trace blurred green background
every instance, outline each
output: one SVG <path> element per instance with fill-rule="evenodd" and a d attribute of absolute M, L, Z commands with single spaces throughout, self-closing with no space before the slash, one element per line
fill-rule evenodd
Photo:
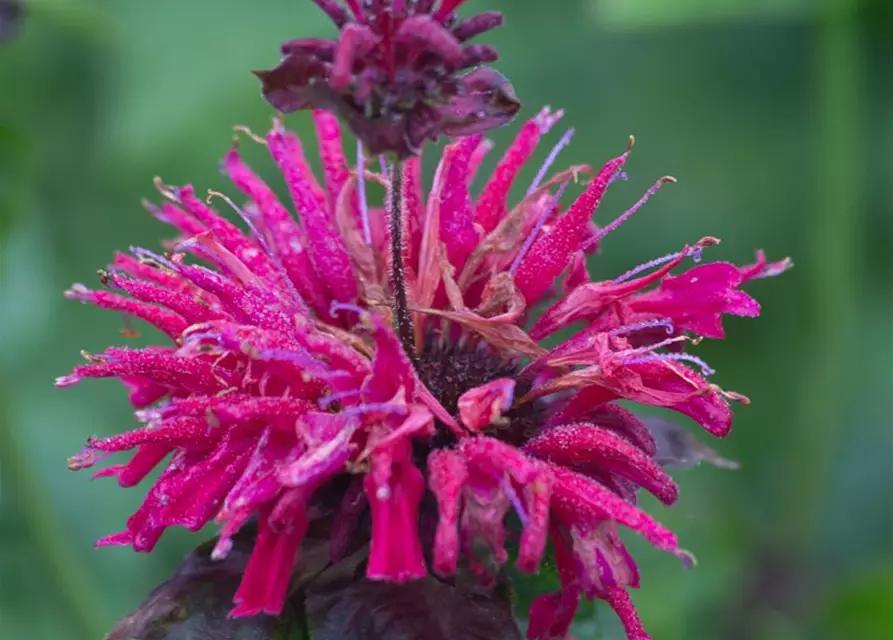
<path fill-rule="evenodd" d="M 578 130 L 561 163 L 598 163 L 622 150 L 630 133 L 637 135 L 628 182 L 615 184 L 598 215 L 615 216 L 661 174 L 679 178 L 609 240 L 593 267 L 598 275 L 614 274 L 708 234 L 724 238 L 708 257 L 746 262 L 760 246 L 774 259 L 792 255 L 798 267 L 780 279 L 756 282 L 748 289 L 764 304 L 762 319 L 727 321 L 729 340 L 699 347 L 717 371 L 716 382 L 750 396 L 754 404 L 740 408 L 734 433 L 716 448 L 744 465 L 737 473 L 703 467 L 678 474 L 683 494 L 674 510 L 646 503 L 700 559 L 692 572 L 635 540 L 633 546 L 642 568 L 643 589 L 633 595 L 655 640 L 893 640 L 893 211 L 893 2 L 794 0 L 494 0 L 469 2 L 468 10 L 499 8 L 507 13 L 507 27 L 491 36 L 503 55 L 500 67 L 512 80 L 529 116 L 545 103 L 568 110 L 564 124 Z M 150 558 L 125 549 L 93 550 L 93 539 L 121 528 L 143 494 L 67 471 L 65 460 L 91 435 L 124 430 L 132 425 L 123 389 L 108 381 L 57 392 L 51 382 L 79 361 L 78 350 L 96 351 L 120 339 L 121 318 L 61 299 L 71 281 L 97 282 L 95 273 L 119 247 L 153 246 L 169 232 L 142 211 L 139 199 L 154 196 L 151 177 L 230 191 L 216 169 L 237 123 L 262 131 L 271 117 L 248 70 L 274 65 L 278 43 L 294 36 L 331 33 L 320 12 L 304 0 L 92 0 L 33 0 L 18 37 L 0 47 L 0 226 L 3 235 L 0 307 L 0 637 L 5 638 L 96 640 L 170 571 L 200 538 L 173 530 Z M 620 638 L 611 615 L 590 609 L 583 614 L 577 638 Z M 288 123 L 309 136 L 307 117 L 294 115 Z M 492 136 L 503 146 L 513 133 L 509 128 Z"/>

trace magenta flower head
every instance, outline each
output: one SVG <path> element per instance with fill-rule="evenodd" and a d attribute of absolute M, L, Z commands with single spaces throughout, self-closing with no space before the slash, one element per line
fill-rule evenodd
<path fill-rule="evenodd" d="M 669 505 L 677 501 L 677 486 L 664 469 L 666 437 L 617 401 L 677 411 L 719 438 L 732 428 L 731 403 L 747 400 L 710 382 L 711 369 L 688 349 L 702 338 L 722 338 L 724 315 L 758 316 L 759 304 L 740 287 L 786 270 L 790 262 L 769 263 L 760 252 L 751 266 L 701 260 L 717 240 L 708 237 L 607 280 L 593 280 L 586 266 L 591 253 L 669 179 L 662 179 L 620 217 L 592 222 L 602 196 L 625 168 L 629 148 L 594 172 L 584 165 L 550 174 L 552 161 L 571 136 L 562 136 L 519 201 L 508 198 L 520 170 L 562 114 L 545 109 L 523 125 L 476 197 L 469 188 L 490 145 L 480 134 L 456 138 L 441 153 L 432 185 L 424 187 L 419 156 L 384 175 L 347 165 L 335 115 L 313 111 L 325 178 L 321 185 L 310 170 L 299 139 L 276 122 L 262 142 L 282 172 L 296 218 L 233 147 L 221 165 L 240 194 L 239 204 L 219 194 L 200 198 L 192 186 L 158 185 L 165 202 L 148 210 L 178 233 L 164 256 L 139 247 L 117 257 L 101 278 L 105 290 L 74 285 L 67 297 L 143 319 L 167 337 L 158 347 L 110 347 L 56 382 L 64 388 L 90 378 L 116 378 L 128 389 L 139 427 L 124 434 L 92 439 L 70 466 L 89 467 L 116 453 L 132 451 L 131 459 L 96 473 L 133 487 L 160 466 L 162 470 L 124 530 L 98 542 L 150 552 L 168 527 L 220 526 L 212 558 L 227 558 L 236 534 L 251 521 L 258 531 L 231 615 L 279 614 L 308 530 L 322 530 L 333 562 L 362 548 L 367 580 L 401 584 L 433 574 L 447 581 L 460 573 L 488 586 L 513 553 L 518 570 L 535 574 L 548 554 L 558 567 L 561 591 L 537 598 L 529 614 L 528 638 L 564 638 L 581 598 L 603 599 L 618 613 L 631 640 L 647 639 L 627 592 L 639 586 L 639 573 L 618 532 L 626 528 L 689 564 L 673 533 L 636 505 L 640 488 Z M 402 217 L 403 242 L 395 243 L 383 209 L 367 204 L 363 184 L 379 182 Z M 227 203 L 242 221 L 238 226 L 208 204 L 213 199 Z M 540 342 L 570 329 L 577 331 L 550 349 Z M 580 192 L 567 208 L 560 199 L 570 187 Z"/>
<path fill-rule="evenodd" d="M 316 38 L 290 41 L 281 46 L 283 57 L 276 69 L 256 72 L 263 84 L 263 95 L 274 108 L 285 113 L 302 109 L 321 108 L 338 114 L 373 155 L 388 152 L 402 158 L 417 154 L 424 142 L 441 136 L 469 135 L 507 123 L 521 107 L 508 80 L 496 71 L 479 65 L 497 60 L 497 51 L 488 45 L 464 43 L 469 40 L 502 24 L 503 16 L 497 12 L 486 12 L 459 21 L 455 12 L 466 0 L 441 0 L 435 9 L 435 0 L 346 0 L 347 10 L 336 0 L 314 0 L 340 30 L 336 41 Z"/>

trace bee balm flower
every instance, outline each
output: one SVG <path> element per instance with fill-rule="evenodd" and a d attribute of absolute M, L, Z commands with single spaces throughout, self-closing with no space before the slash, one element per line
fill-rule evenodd
<path fill-rule="evenodd" d="M 517 542 L 517 568 L 536 573 L 551 542 L 562 585 L 559 593 L 539 597 L 530 613 L 529 638 L 564 638 L 581 597 L 603 599 L 619 614 L 630 638 L 646 638 L 627 591 L 639 586 L 638 570 L 619 537 L 621 527 L 637 533 L 659 549 L 689 561 L 673 533 L 636 505 L 639 487 L 672 505 L 678 488 L 657 462 L 655 439 L 644 422 L 617 400 L 666 408 L 690 417 L 713 435 L 726 436 L 731 426 L 730 402 L 746 400 L 708 381 L 709 366 L 685 348 L 701 336 L 722 338 L 723 315 L 757 316 L 760 306 L 739 287 L 753 279 L 780 273 L 789 263 L 767 263 L 761 253 L 750 267 L 717 261 L 686 267 L 717 240 L 707 238 L 606 281 L 590 278 L 586 255 L 666 181 L 662 180 L 615 222 L 592 224 L 600 199 L 627 162 L 629 149 L 594 171 L 581 166 L 549 176 L 549 165 L 569 137 L 563 137 L 520 202 L 509 201 L 519 171 L 561 115 L 545 109 L 523 126 L 476 198 L 468 188 L 488 145 L 480 134 L 454 139 L 443 150 L 433 184 L 424 190 L 419 157 L 406 160 L 399 184 L 378 173 L 351 170 L 344 158 L 337 121 L 329 112 L 313 112 L 326 178 L 321 185 L 310 171 L 298 138 L 276 123 L 263 142 L 284 176 L 297 218 L 244 162 L 237 147 L 228 152 L 221 166 L 248 203 L 239 206 L 222 196 L 243 221 L 236 226 L 190 187 L 158 186 L 167 201 L 148 210 L 179 233 L 164 256 L 138 247 L 118 256 L 101 278 L 106 290 L 74 285 L 67 297 L 143 319 L 167 337 L 158 347 L 110 347 L 56 382 L 63 388 L 90 378 L 118 378 L 128 389 L 140 427 L 120 435 L 92 439 L 70 466 L 89 467 L 115 452 L 134 451 L 129 461 L 99 470 L 123 486 L 137 485 L 157 466 L 163 469 L 123 531 L 98 541 L 150 552 L 171 525 L 195 531 L 214 521 L 221 527 L 214 558 L 226 557 L 235 534 L 251 519 L 259 531 L 235 601 L 234 616 L 281 612 L 303 537 L 311 525 L 328 527 L 332 559 L 368 543 L 367 578 L 395 583 L 468 571 L 486 584 L 509 558 L 506 540 Z M 404 215 L 402 253 L 395 256 L 383 209 L 368 205 L 360 180 L 381 182 Z M 578 175 L 593 175 L 570 206 L 562 207 L 560 197 Z M 395 299 L 405 297 L 409 335 L 396 328 Z M 571 326 L 583 329 L 551 349 L 539 342 Z M 401 264 L 405 291 L 393 291 L 388 270 Z M 513 511 L 521 527 L 505 525 Z"/>

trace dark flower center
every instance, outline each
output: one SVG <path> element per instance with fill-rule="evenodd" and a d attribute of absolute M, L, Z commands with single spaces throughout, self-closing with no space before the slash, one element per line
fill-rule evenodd
<path fill-rule="evenodd" d="M 542 407 L 536 402 L 517 403 L 530 389 L 533 381 L 519 375 L 523 366 L 516 361 L 507 360 L 496 353 L 485 343 L 465 340 L 442 339 L 438 336 L 430 336 L 418 358 L 418 371 L 420 379 L 451 415 L 457 415 L 459 398 L 467 391 L 500 378 L 509 378 L 516 381 L 515 394 L 516 401 L 512 408 L 504 414 L 504 423 L 492 425 L 486 429 L 489 434 L 515 445 L 522 444 L 538 431 L 542 418 Z M 433 443 L 435 447 L 447 446 L 455 440 L 447 428 L 439 424 L 438 434 Z"/>

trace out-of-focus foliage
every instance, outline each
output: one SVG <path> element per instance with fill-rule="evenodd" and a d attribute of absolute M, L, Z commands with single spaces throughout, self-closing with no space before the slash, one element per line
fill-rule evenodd
<path fill-rule="evenodd" d="M 618 213 L 658 176 L 671 173 L 681 180 L 610 237 L 594 267 L 599 274 L 617 273 L 709 233 L 725 240 L 710 255 L 745 262 L 759 246 L 774 258 L 792 255 L 797 267 L 781 279 L 756 283 L 750 290 L 763 303 L 763 318 L 728 321 L 729 340 L 699 347 L 715 368 L 718 383 L 751 396 L 728 440 L 712 444 L 721 456 L 742 462 L 739 472 L 705 466 L 678 472 L 683 497 L 672 511 L 647 503 L 698 557 L 699 567 L 687 573 L 673 560 L 631 540 L 641 564 L 643 587 L 635 599 L 655 639 L 792 640 L 893 639 L 893 437 L 891 395 L 893 378 L 893 94 L 893 9 L 888 1 L 559 0 L 545 3 L 474 0 L 474 7 L 505 10 L 509 24 L 492 37 L 528 115 L 546 103 L 564 108 L 577 133 L 562 161 L 598 163 L 623 149 L 629 133 L 637 135 L 628 182 L 615 185 L 598 213 L 603 221 Z M 233 123 L 263 130 L 271 115 L 249 70 L 275 64 L 277 43 L 327 27 L 320 12 L 303 0 L 214 1 L 32 0 L 16 38 L 0 46 L 0 226 L 2 237 L 2 291 L 0 295 L 0 638 L 96 640 L 170 575 L 199 538 L 178 531 L 168 535 L 151 557 L 120 549 L 93 550 L 93 539 L 121 528 L 143 493 L 68 472 L 65 461 L 89 436 L 123 430 L 131 424 L 124 392 L 110 382 L 57 392 L 51 381 L 78 361 L 78 350 L 97 351 L 118 337 L 122 322 L 114 315 L 62 301 L 61 293 L 72 281 L 92 282 L 115 248 L 155 245 L 167 232 L 139 208 L 157 173 L 170 182 L 228 190 L 215 165 L 228 147 Z M 576 637 L 620 638 L 609 612 L 589 608 Z M 519 585 L 519 600 L 553 580 L 548 571 Z M 292 116 L 288 124 L 310 137 L 305 116 Z M 499 130 L 494 137 L 503 144 L 512 132 Z"/>

